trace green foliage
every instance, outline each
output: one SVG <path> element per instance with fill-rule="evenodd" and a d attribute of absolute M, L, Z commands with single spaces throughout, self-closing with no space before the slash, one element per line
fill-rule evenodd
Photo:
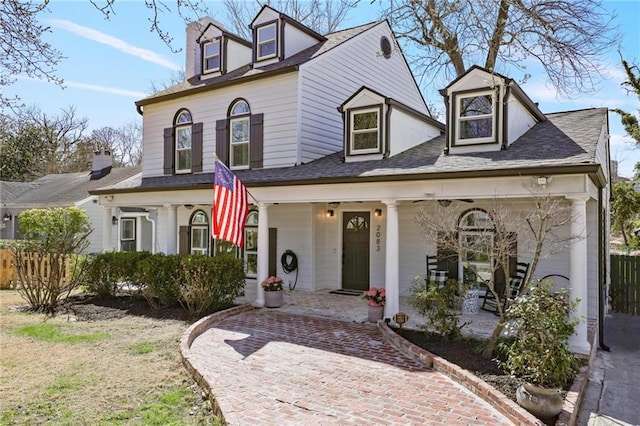
<path fill-rule="evenodd" d="M 629 245 L 630 241 L 633 236 L 634 225 L 640 218 L 640 193 L 636 192 L 634 188 L 633 182 L 616 182 L 613 186 L 613 199 L 611 207 L 611 211 L 612 231 L 619 232 L 623 235 L 625 245 Z"/>
<path fill-rule="evenodd" d="M 411 293 L 411 305 L 418 310 L 419 314 L 427 318 L 428 324 L 424 327 L 426 331 L 432 329 L 446 337 L 452 339 L 458 339 L 462 337 L 461 331 L 468 323 L 460 324 L 459 318 L 454 308 L 454 301 L 457 291 L 466 292 L 466 288 L 459 289 L 459 283 L 455 280 L 448 280 L 444 287 L 439 287 L 433 284 L 426 286 L 422 277 L 415 278 Z"/>
<path fill-rule="evenodd" d="M 112 296 L 116 294 L 119 283 L 126 282 L 136 284 L 139 277 L 138 270 L 138 264 L 151 255 L 149 252 L 107 252 L 96 255 L 92 260 L 86 275 L 86 285 L 89 291 L 93 292 L 100 296 Z"/>
<path fill-rule="evenodd" d="M 155 254 L 138 261 L 135 274 L 136 280 L 142 287 L 142 294 L 153 309 L 162 306 L 172 306 L 177 304 L 179 300 L 180 294 L 179 272 L 180 266 L 180 256 L 174 255 Z"/>
<path fill-rule="evenodd" d="M 227 255 L 208 257 L 196 255 L 197 256 L 182 256 L 181 261 L 180 293 L 182 297 L 180 301 L 193 317 L 199 317 L 208 313 L 233 306 L 235 298 L 242 295 L 245 282 L 243 265 L 240 259 Z"/>
<path fill-rule="evenodd" d="M 530 295 L 520 296 L 507 310 L 508 319 L 516 321 L 517 337 L 510 343 L 501 343 L 500 348 L 507 356 L 506 361 L 500 363 L 507 371 L 535 385 L 546 387 L 562 387 L 575 376 L 579 364 L 573 353 L 567 348 L 566 343 L 581 320 L 568 318 L 576 308 L 578 301 L 567 302 L 568 291 L 564 290 L 554 294 L 552 281 L 539 281 L 531 290 Z"/>
<path fill-rule="evenodd" d="M 78 334 L 70 334 L 64 333 L 60 325 L 48 323 L 40 323 L 38 324 L 26 325 L 15 330 L 14 334 L 18 336 L 29 337 L 41 341 L 61 343 L 71 344 L 86 343 L 90 343 L 110 338 L 108 334 L 102 333 Z"/>
<path fill-rule="evenodd" d="M 75 207 L 66 208 L 34 209 L 24 211 L 17 217 L 24 240 L 9 242 L 13 254 L 16 270 L 18 291 L 33 310 L 54 313 L 56 306 L 81 284 L 86 264 L 85 257 L 80 255 L 89 245 L 88 237 L 92 231 L 86 212 Z"/>

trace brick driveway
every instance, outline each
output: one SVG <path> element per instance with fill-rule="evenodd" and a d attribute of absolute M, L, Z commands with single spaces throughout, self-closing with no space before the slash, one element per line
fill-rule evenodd
<path fill-rule="evenodd" d="M 243 312 L 213 324 L 193 341 L 189 355 L 191 363 L 208 382 L 228 424 L 235 425 L 297 425 L 374 424 L 397 425 L 417 424 L 468 425 L 506 425 L 511 423 L 488 404 L 441 373 L 425 368 L 392 347 L 374 326 L 305 316 L 280 313 L 266 309 Z"/>

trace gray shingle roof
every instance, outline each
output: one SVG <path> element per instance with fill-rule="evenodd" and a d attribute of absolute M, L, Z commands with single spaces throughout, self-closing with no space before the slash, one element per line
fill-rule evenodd
<path fill-rule="evenodd" d="M 537 124 L 506 149 L 502 151 L 444 155 L 445 137 L 439 136 L 387 159 L 347 163 L 342 161 L 343 152 L 335 153 L 303 165 L 285 168 L 254 170 L 240 170 L 235 173 L 246 186 L 285 185 L 300 183 L 311 183 L 315 180 L 350 182 L 362 180 L 386 180 L 420 178 L 428 179 L 439 174 L 454 173 L 472 173 L 483 171 L 490 175 L 498 175 L 506 171 L 515 174 L 520 170 L 563 166 L 596 165 L 595 153 L 602 129 L 607 119 L 607 108 L 599 108 L 548 114 L 548 120 Z M 212 185 L 214 173 L 153 177 L 142 179 L 139 189 L 163 189 L 196 187 L 200 185 Z"/>
<path fill-rule="evenodd" d="M 126 168 L 113 168 L 109 174 L 98 180 L 90 180 L 90 172 L 83 172 L 47 175 L 27 184 L 30 187 L 8 202 L 3 199 L 3 205 L 26 208 L 68 206 L 89 196 L 89 191 L 105 186 L 111 185 L 127 179 L 140 172 L 140 167 L 130 167 Z M 5 182 L 1 185 L 4 189 Z"/>
<path fill-rule="evenodd" d="M 37 185 L 31 182 L 18 182 L 0 181 L 0 203 L 4 205 L 10 204 L 22 194 L 27 191 L 36 187 Z"/>
<path fill-rule="evenodd" d="M 249 64 L 217 77 L 201 80 L 197 76 L 165 89 L 137 102 L 136 105 L 144 105 L 161 99 L 167 96 L 175 95 L 179 93 L 202 89 L 209 87 L 213 87 L 236 80 L 240 80 L 250 77 L 255 77 L 259 75 L 284 69 L 302 64 L 319 56 L 372 27 L 381 22 L 377 21 L 351 28 L 331 33 L 325 36 L 327 40 L 316 44 L 282 61 L 259 67 L 253 67 Z"/>

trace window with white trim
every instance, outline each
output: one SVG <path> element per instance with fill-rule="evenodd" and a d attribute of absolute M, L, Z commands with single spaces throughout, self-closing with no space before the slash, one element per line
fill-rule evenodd
<path fill-rule="evenodd" d="M 231 169 L 244 169 L 249 168 L 249 153 L 250 131 L 250 108 L 246 101 L 242 100 L 237 100 L 230 110 L 230 118 L 229 122 L 230 134 L 230 145 L 229 160 Z"/>
<path fill-rule="evenodd" d="M 203 73 L 219 71 L 221 67 L 221 41 L 219 38 L 214 40 L 204 43 L 203 48 Z"/>
<path fill-rule="evenodd" d="M 194 212 L 191 218 L 190 225 L 190 253 L 193 254 L 208 255 L 209 237 L 209 225 L 207 216 L 203 211 L 199 210 Z"/>
<path fill-rule="evenodd" d="M 380 146 L 381 137 L 380 136 L 381 125 L 380 108 L 373 108 L 350 110 L 350 154 L 357 154 L 377 153 L 381 151 Z"/>
<path fill-rule="evenodd" d="M 120 247 L 121 251 L 136 251 L 136 218 L 122 218 L 120 222 Z"/>
<path fill-rule="evenodd" d="M 461 268 L 470 268 L 478 278 L 480 282 L 491 282 L 494 273 L 493 262 L 493 252 L 495 229 L 493 222 L 488 213 L 483 210 L 475 209 L 465 213 L 460 219 L 459 224 L 459 235 L 461 246 L 465 248 L 464 252 L 459 255 L 459 264 Z M 459 271 L 459 276 L 463 276 L 461 271 Z"/>
<path fill-rule="evenodd" d="M 261 60 L 277 56 L 277 23 L 274 23 L 262 26 L 257 28 L 257 43 L 256 60 Z"/>
<path fill-rule="evenodd" d="M 456 144 L 468 144 L 492 142 L 496 140 L 495 130 L 496 115 L 495 94 L 492 90 L 491 91 L 477 92 L 471 94 L 459 95 L 456 98 Z"/>
<path fill-rule="evenodd" d="M 192 117 L 188 110 L 183 110 L 177 116 L 174 124 L 175 126 L 175 173 L 187 173 L 191 172 L 192 146 Z"/>
<path fill-rule="evenodd" d="M 245 230 L 245 237 L 244 258 L 245 272 L 247 277 L 254 278 L 257 276 L 258 239 L 258 212 L 254 210 L 250 212 L 247 218 Z"/>

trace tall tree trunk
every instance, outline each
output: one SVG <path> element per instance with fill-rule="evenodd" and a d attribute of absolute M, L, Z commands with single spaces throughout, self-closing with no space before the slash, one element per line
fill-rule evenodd
<path fill-rule="evenodd" d="M 497 60 L 497 56 L 500 49 L 505 30 L 509 12 L 509 0 L 501 0 L 497 17 L 493 33 L 491 38 L 488 43 L 489 50 L 488 50 L 485 64 L 485 68 L 493 72 Z"/>

